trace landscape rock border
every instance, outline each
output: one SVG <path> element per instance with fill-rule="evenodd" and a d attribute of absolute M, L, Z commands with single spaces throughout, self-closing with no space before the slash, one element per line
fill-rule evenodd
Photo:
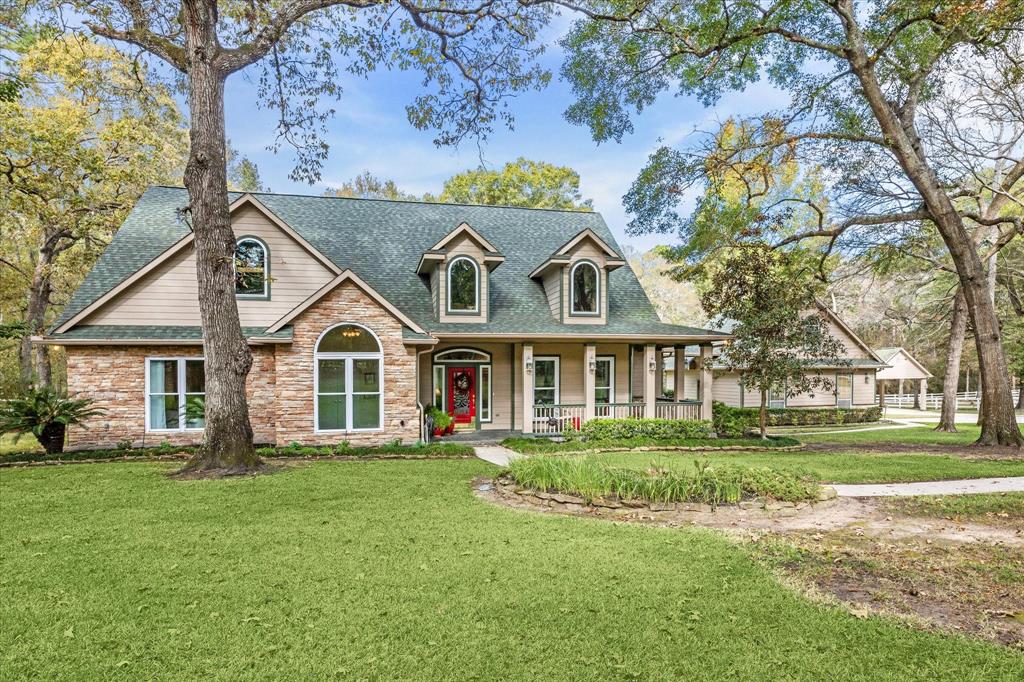
<path fill-rule="evenodd" d="M 614 518 L 633 517 L 656 521 L 696 521 L 713 514 L 742 514 L 746 516 L 753 514 L 773 518 L 794 516 L 832 505 L 838 498 L 834 488 L 822 486 L 818 501 L 813 502 L 788 502 L 762 498 L 756 498 L 732 504 L 714 506 L 704 503 L 682 502 L 655 502 L 640 500 L 622 500 L 615 498 L 597 498 L 590 500 L 571 494 L 543 491 L 519 485 L 510 474 L 503 474 L 494 479 L 476 479 L 473 486 L 478 494 L 515 507 L 567 514 L 603 516 Z"/>
<path fill-rule="evenodd" d="M 169 455 L 146 455 L 99 458 L 46 460 L 38 461 L 14 461 L 0 462 L 0 468 L 10 468 L 40 466 L 62 466 L 80 464 L 93 464 L 123 462 L 182 461 L 188 459 L 189 455 L 185 454 L 173 454 Z M 264 457 L 264 461 L 279 463 L 294 461 L 365 461 L 404 460 L 420 461 L 433 460 L 467 460 L 476 458 L 474 454 L 437 456 L 388 454 L 367 456 L 343 455 Z"/>

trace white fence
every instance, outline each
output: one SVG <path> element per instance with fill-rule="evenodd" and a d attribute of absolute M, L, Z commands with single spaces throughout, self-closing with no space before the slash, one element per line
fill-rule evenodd
<path fill-rule="evenodd" d="M 918 394 L 907 393 L 900 395 L 885 395 L 885 407 L 914 408 Z M 980 399 L 978 391 L 957 392 L 957 404 L 956 409 L 967 408 L 978 409 Z M 940 410 L 943 400 L 943 393 L 927 393 L 925 397 L 925 404 L 920 406 L 923 409 Z M 1019 399 L 1020 389 L 1011 393 L 1015 404 Z"/>

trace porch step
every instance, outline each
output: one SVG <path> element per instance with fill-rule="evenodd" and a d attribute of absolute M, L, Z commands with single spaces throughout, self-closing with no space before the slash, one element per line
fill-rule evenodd
<path fill-rule="evenodd" d="M 474 430 L 457 431 L 453 434 L 440 439 L 441 442 L 454 442 L 472 444 L 496 444 L 507 438 L 520 436 L 523 434 L 519 431 L 505 430 Z"/>

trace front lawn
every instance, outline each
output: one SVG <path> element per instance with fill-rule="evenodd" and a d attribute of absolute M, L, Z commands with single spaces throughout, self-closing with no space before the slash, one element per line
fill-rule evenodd
<path fill-rule="evenodd" d="M 799 474 L 809 474 L 819 481 L 837 483 L 872 483 L 981 478 L 1007 476 L 1024 476 L 1024 461 L 972 460 L 943 455 L 919 454 L 787 452 L 685 453 L 672 453 L 637 452 L 633 453 L 606 453 L 590 455 L 613 466 L 636 468 L 669 468 L 685 472 L 694 472 L 694 463 L 697 459 L 728 465 L 771 468 L 792 471 Z"/>
<path fill-rule="evenodd" d="M 886 443 L 951 446 L 963 446 L 973 444 L 980 436 L 980 426 L 962 424 L 957 426 L 958 433 L 937 432 L 930 426 L 868 430 L 864 429 L 856 431 L 829 433 L 819 433 L 815 435 L 801 434 L 797 436 L 801 441 L 809 443 L 816 442 L 851 444 L 867 444 Z"/>
<path fill-rule="evenodd" d="M 496 469 L 478 460 L 297 463 L 281 474 L 234 480 L 176 482 L 163 475 L 174 466 L 143 462 L 0 470 L 0 679 L 569 679 L 1006 680 L 1024 677 L 1024 657 L 978 641 L 921 632 L 885 619 L 859 619 L 837 608 L 811 603 L 779 585 L 743 548 L 711 531 L 646 527 L 498 508 L 473 498 L 468 481 Z"/>

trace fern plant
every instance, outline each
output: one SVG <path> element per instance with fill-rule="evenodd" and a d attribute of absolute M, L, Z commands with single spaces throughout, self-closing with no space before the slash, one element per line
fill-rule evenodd
<path fill-rule="evenodd" d="M 66 430 L 68 426 L 82 423 L 91 418 L 102 414 L 103 410 L 93 407 L 90 399 L 72 397 L 48 387 L 30 388 L 25 395 L 0 403 L 0 434 L 16 433 L 16 439 L 27 433 L 32 433 L 48 454 L 63 452 Z"/>

